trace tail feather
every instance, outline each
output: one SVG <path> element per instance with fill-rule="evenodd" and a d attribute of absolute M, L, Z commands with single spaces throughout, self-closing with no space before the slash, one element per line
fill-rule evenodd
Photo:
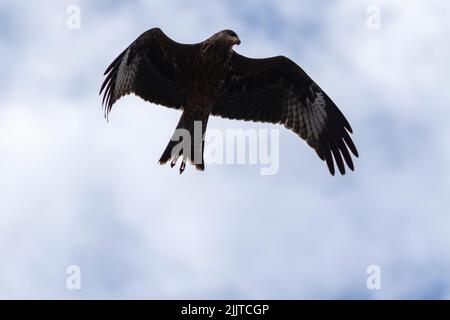
<path fill-rule="evenodd" d="M 159 161 L 161 165 L 166 163 L 171 159 L 171 167 L 175 166 L 179 158 L 182 157 L 182 162 L 180 168 L 180 174 L 184 171 L 187 159 L 198 169 L 198 170 L 204 171 L 204 160 L 203 156 L 204 146 L 204 134 L 206 130 L 209 115 L 202 112 L 194 112 L 185 110 L 182 115 L 171 139 L 165 149 Z M 185 141 L 185 135 L 189 135 L 189 139 Z"/>
<path fill-rule="evenodd" d="M 180 142 L 176 141 L 172 141 L 171 139 L 166 147 L 159 161 L 159 162 L 161 165 L 165 164 L 170 160 L 173 158 L 174 161 L 175 159 L 175 162 L 172 161 L 171 166 L 172 167 L 175 165 L 180 155 L 173 155 L 172 157 L 172 149 Z"/>

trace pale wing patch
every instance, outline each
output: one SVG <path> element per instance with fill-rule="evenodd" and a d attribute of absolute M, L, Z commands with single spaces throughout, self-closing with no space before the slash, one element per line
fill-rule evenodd
<path fill-rule="evenodd" d="M 297 95 L 291 90 L 285 102 L 286 115 L 283 125 L 297 133 L 304 139 L 311 139 L 318 140 L 322 131 L 323 131 L 326 125 L 326 120 L 327 116 L 326 111 L 326 101 L 323 92 L 314 92 L 314 99 L 312 102 L 308 97 L 303 104 Z"/>
<path fill-rule="evenodd" d="M 120 65 L 118 69 L 117 76 L 114 89 L 114 100 L 116 100 L 132 91 L 136 74 L 138 67 L 140 59 L 137 55 L 128 63 L 130 51 L 128 48 L 125 54 L 121 61 Z"/>
<path fill-rule="evenodd" d="M 309 125 L 309 132 L 313 133 L 314 138 L 318 140 L 320 134 L 324 129 L 326 124 L 326 120 L 327 116 L 325 108 L 326 104 L 326 101 L 322 92 L 316 92 L 315 99 L 311 102 L 309 98 L 306 99 L 306 103 L 307 107 L 304 109 L 305 113 L 305 117 L 307 118 Z"/>

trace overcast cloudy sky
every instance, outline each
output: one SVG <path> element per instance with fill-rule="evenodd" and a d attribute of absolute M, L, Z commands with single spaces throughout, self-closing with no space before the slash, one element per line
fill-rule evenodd
<path fill-rule="evenodd" d="M 0 298 L 164 298 L 309 299 L 450 298 L 450 71 L 450 4 L 445 1 L 400 0 L 282 1 L 16 1 L 0 0 Z M 301 65 L 336 102 L 352 124 L 360 154 L 354 174 L 332 177 L 313 151 L 288 130 L 280 129 L 280 167 L 277 175 L 261 176 L 256 165 L 209 165 L 203 174 L 188 166 L 182 177 L 169 167 L 156 164 L 178 120 L 179 112 L 149 104 L 131 95 L 117 102 L 108 124 L 104 121 L 98 92 L 106 66 L 140 33 L 157 25 L 178 42 L 197 42 L 226 27 L 235 30 L 243 41 L 236 51 L 254 58 L 285 54 Z M 209 129 L 277 127 L 210 118 Z M 81 271 L 81 290 L 68 290 L 66 267 L 77 264 Z M 369 265 L 378 265 L 381 271 L 381 290 L 369 290 L 366 285 Z M 68 6 L 77 5 L 81 11 L 80 30 L 67 28 Z M 381 27 L 373 29 L 371 18 L 378 8 L 381 12 Z"/>

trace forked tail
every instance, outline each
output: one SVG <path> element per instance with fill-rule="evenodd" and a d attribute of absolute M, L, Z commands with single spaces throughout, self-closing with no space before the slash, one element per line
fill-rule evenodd
<path fill-rule="evenodd" d="M 182 157 L 182 162 L 180 166 L 180 175 L 184 171 L 187 158 L 199 170 L 204 170 L 204 160 L 203 156 L 204 148 L 204 137 L 207 125 L 209 114 L 201 111 L 188 111 L 184 110 L 174 133 L 159 161 L 161 165 L 166 163 L 171 159 L 171 167 L 175 166 L 179 158 Z"/>

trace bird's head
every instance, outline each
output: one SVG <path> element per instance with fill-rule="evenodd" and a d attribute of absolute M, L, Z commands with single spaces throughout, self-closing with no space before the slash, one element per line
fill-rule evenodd
<path fill-rule="evenodd" d="M 241 42 L 239 38 L 235 32 L 227 29 L 219 32 L 213 35 L 211 38 L 214 41 L 219 41 L 231 47 L 234 45 L 239 45 Z"/>

